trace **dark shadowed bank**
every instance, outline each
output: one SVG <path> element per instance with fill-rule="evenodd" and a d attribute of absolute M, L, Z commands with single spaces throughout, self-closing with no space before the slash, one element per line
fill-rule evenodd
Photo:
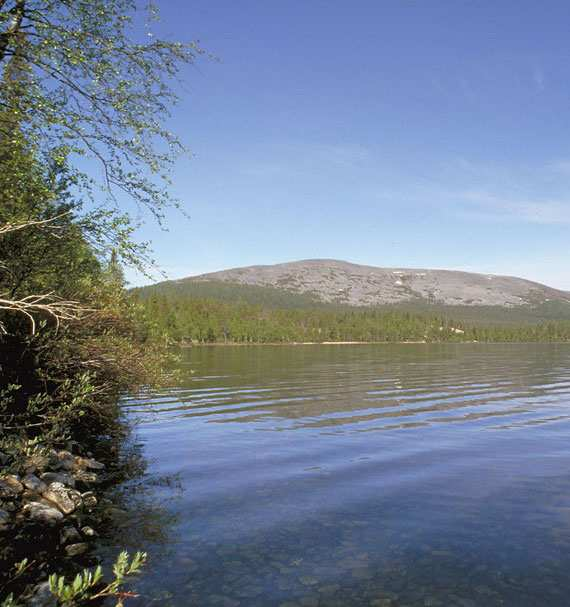
<path fill-rule="evenodd" d="M 115 507 L 105 499 L 105 488 L 124 477 L 129 466 L 120 456 L 126 431 L 117 403 L 120 394 L 161 380 L 166 359 L 163 351 L 154 344 L 144 312 L 125 291 L 121 267 L 127 263 L 140 269 L 148 268 L 148 250 L 132 239 L 134 224 L 115 194 L 133 202 L 138 218 L 144 209 L 160 221 L 167 207 L 178 205 L 169 195 L 168 168 L 183 147 L 177 137 L 162 126 L 177 98 L 170 85 L 182 63 L 192 63 L 200 51 L 194 44 L 165 41 L 151 31 L 156 20 L 154 4 L 129 0 L 91 0 L 84 2 L 33 0 L 0 0 L 0 604 L 5 607 L 26 603 L 42 581 L 36 604 L 77 605 L 113 597 L 119 605 L 130 596 L 123 589 L 124 579 L 142 569 L 145 554 L 119 554 L 112 573 L 96 567 L 83 571 L 83 565 L 94 565 L 89 556 L 94 539 L 105 532 L 105 521 Z M 91 173 L 82 172 L 85 167 L 95 167 Z"/>

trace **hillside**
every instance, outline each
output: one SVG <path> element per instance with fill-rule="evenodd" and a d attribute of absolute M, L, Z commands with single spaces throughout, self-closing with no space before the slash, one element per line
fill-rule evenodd
<path fill-rule="evenodd" d="M 440 311 L 459 319 L 494 322 L 529 321 L 547 319 L 570 319 L 570 293 L 520 278 L 444 270 L 371 267 L 333 260 L 307 260 L 274 265 L 243 267 L 160 283 L 137 290 L 143 298 L 152 294 L 188 296 L 234 302 L 242 301 L 274 308 L 346 307 L 385 307 L 429 312 Z"/>
<path fill-rule="evenodd" d="M 197 281 L 218 281 L 255 286 L 271 287 L 312 296 L 324 302 L 345 304 L 353 306 L 374 306 L 414 301 L 420 301 L 450 305 L 515 306 L 529 304 L 537 304 L 552 300 L 570 301 L 570 293 L 557 290 L 544 285 L 519 278 L 443 270 L 392 268 L 383 268 L 359 265 L 337 260 L 305 260 L 296 262 L 264 266 L 253 266 L 227 270 L 193 277 Z"/>

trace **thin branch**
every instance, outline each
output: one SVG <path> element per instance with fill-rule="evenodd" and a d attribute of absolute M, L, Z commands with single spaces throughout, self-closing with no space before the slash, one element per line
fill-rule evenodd
<path fill-rule="evenodd" d="M 25 0 L 16 0 L 15 6 L 11 9 L 12 17 L 10 24 L 5 32 L 0 35 L 0 63 L 2 62 L 7 51 L 10 40 L 19 30 L 24 16 L 25 4 Z"/>
<path fill-rule="evenodd" d="M 0 236 L 4 235 L 4 234 L 21 230 L 30 227 L 44 226 L 50 224 L 66 215 L 70 214 L 70 210 L 65 212 L 51 218 L 45 220 L 29 221 L 18 223 L 8 223 L 0 226 Z"/>

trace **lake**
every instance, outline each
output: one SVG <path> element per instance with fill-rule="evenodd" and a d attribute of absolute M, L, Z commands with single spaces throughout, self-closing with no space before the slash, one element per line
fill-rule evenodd
<path fill-rule="evenodd" d="M 304 607 L 319 606 L 566 606 L 570 604 L 570 345 L 401 344 L 391 345 L 200 347 L 182 351 L 182 382 L 170 389 L 125 400 L 126 413 L 139 422 L 133 437 L 148 463 L 148 472 L 123 495 L 130 513 L 116 544 L 102 547 L 102 555 L 125 544 L 148 550 L 152 558 L 137 587 L 142 596 L 131 605 L 262 606 Z"/>

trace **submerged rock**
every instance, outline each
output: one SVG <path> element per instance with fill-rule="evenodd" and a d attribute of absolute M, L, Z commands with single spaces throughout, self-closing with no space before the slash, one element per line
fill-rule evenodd
<path fill-rule="evenodd" d="M 34 593 L 30 598 L 27 603 L 28 607 L 56 607 L 57 601 L 53 594 L 51 592 L 49 586 L 49 582 L 44 582 L 36 586 Z"/>
<path fill-rule="evenodd" d="M 73 557 L 83 554 L 89 550 L 89 544 L 83 542 L 71 544 L 65 547 L 65 551 L 68 556 Z"/>
<path fill-rule="evenodd" d="M 31 502 L 24 506 L 23 512 L 33 521 L 52 525 L 62 521 L 64 515 L 57 508 L 38 502 Z"/>
<path fill-rule="evenodd" d="M 61 530 L 60 535 L 60 544 L 74 544 L 81 543 L 82 539 L 81 534 L 73 527 L 66 527 Z"/>
<path fill-rule="evenodd" d="M 91 527 L 89 526 L 85 526 L 81 528 L 81 530 L 82 534 L 86 537 L 96 537 L 98 536 L 97 532 Z"/>

